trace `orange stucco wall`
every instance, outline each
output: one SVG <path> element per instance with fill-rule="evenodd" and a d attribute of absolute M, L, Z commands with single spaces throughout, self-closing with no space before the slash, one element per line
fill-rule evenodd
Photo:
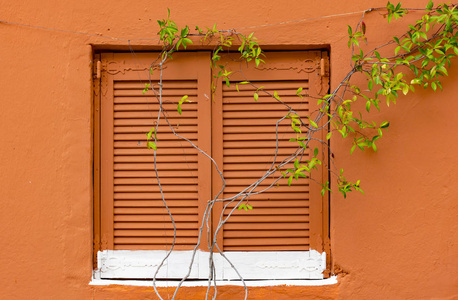
<path fill-rule="evenodd" d="M 135 39 L 154 38 L 157 31 L 156 19 L 164 18 L 168 6 L 178 24 L 210 26 L 217 21 L 220 28 L 238 28 L 352 12 L 386 5 L 385 1 L 291 0 L 285 3 L 270 0 L 256 1 L 138 1 L 0 1 L 0 142 L 0 299 L 155 299 L 152 288 L 115 286 L 106 287 L 89 286 L 92 269 L 92 162 L 91 61 L 94 49 L 126 50 L 127 41 L 108 39 L 96 36 L 103 35 L 132 40 L 135 49 L 153 50 L 157 41 Z M 349 142 L 335 139 L 333 145 L 337 164 L 345 169 L 349 178 L 361 178 L 366 195 L 352 194 L 345 199 L 334 193 L 331 200 L 331 233 L 333 262 L 347 274 L 339 277 L 339 284 L 325 287 L 278 287 L 250 288 L 249 299 L 458 299 L 458 190 L 456 150 L 458 146 L 456 114 L 458 110 L 457 93 L 458 67 L 454 66 L 444 84 L 444 92 L 419 91 L 416 95 L 400 98 L 396 106 L 375 115 L 377 119 L 390 119 L 391 125 L 385 138 L 378 143 L 379 153 L 366 152 L 349 155 Z M 355 25 L 362 14 L 355 14 L 310 21 L 240 30 L 247 33 L 254 31 L 264 44 L 283 49 L 329 47 L 331 59 L 331 85 L 338 83 L 349 66 L 346 25 Z M 406 27 L 405 21 L 388 25 L 376 11 L 366 15 L 367 32 L 372 45 L 379 44 Z M 1 20 L 95 34 L 91 36 L 5 24 Z M 221 287 L 219 299 L 241 299 L 242 288 Z M 180 293 L 181 299 L 202 299 L 203 288 L 185 288 Z M 409 0 L 402 3 L 407 7 L 423 7 L 428 1 Z M 420 13 L 410 13 L 407 19 L 416 18 Z"/>

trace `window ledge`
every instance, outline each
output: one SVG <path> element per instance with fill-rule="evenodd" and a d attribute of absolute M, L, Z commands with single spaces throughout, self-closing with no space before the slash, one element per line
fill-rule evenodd
<path fill-rule="evenodd" d="M 282 285 L 295 286 L 321 286 L 337 284 L 337 276 L 333 276 L 327 279 L 311 280 L 253 280 L 255 281 L 247 280 L 245 282 L 246 286 L 249 287 L 276 286 Z M 137 280 L 117 280 L 97 279 L 93 279 L 88 285 L 99 286 L 117 285 L 134 286 L 153 286 L 153 282 L 151 280 L 147 281 Z M 182 284 L 183 287 L 196 287 L 207 286 L 208 282 L 204 280 L 199 281 L 195 280 L 193 281 L 187 281 Z M 156 287 L 175 287 L 178 285 L 179 281 L 156 281 Z M 217 286 L 243 286 L 242 281 L 217 281 Z"/>
<path fill-rule="evenodd" d="M 227 252 L 223 254 L 235 266 L 244 280 L 323 280 L 323 272 L 326 267 L 326 252 L 320 253 L 314 250 L 307 251 L 259 252 Z M 152 250 L 148 251 L 112 250 L 105 250 L 98 253 L 98 267 L 95 278 L 113 280 L 120 279 L 152 279 L 163 259 L 167 255 L 167 251 Z M 209 252 L 197 251 L 174 251 L 163 264 L 156 278 L 165 280 L 171 278 L 176 279 L 183 278 L 189 271 L 189 280 L 204 280 L 208 279 L 209 263 Z M 219 253 L 213 253 L 213 260 L 215 267 L 215 275 L 217 280 L 239 280 L 239 276 L 227 261 Z M 188 265 L 193 261 L 192 268 L 190 272 Z"/>

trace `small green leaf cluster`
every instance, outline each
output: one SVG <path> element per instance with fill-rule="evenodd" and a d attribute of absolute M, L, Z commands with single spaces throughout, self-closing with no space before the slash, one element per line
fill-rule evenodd
<path fill-rule="evenodd" d="M 189 44 L 192 44 L 192 40 L 188 38 L 189 33 L 189 29 L 188 25 L 183 28 L 179 29 L 177 25 L 174 21 L 170 19 L 170 10 L 168 10 L 167 18 L 162 20 L 157 20 L 160 28 L 158 34 L 166 49 L 169 48 L 168 54 L 170 54 L 174 49 L 179 50 L 182 45 L 185 50 Z"/>
<path fill-rule="evenodd" d="M 147 140 L 147 148 L 149 149 L 153 149 L 155 152 L 157 149 L 157 144 L 156 146 L 157 136 L 155 128 L 152 128 L 147 134 L 146 132 Z M 153 135 L 154 133 L 154 137 Z"/>
<path fill-rule="evenodd" d="M 245 204 L 243 203 L 239 205 L 237 209 L 240 210 L 242 209 L 246 211 L 254 209 L 253 208 L 253 206 L 247 203 Z"/>
<path fill-rule="evenodd" d="M 298 180 L 299 177 L 306 178 L 310 178 L 312 170 L 318 170 L 318 165 L 322 165 L 322 161 L 317 158 L 319 150 L 316 146 L 313 153 L 313 157 L 309 160 L 304 161 L 305 164 L 301 164 L 300 160 L 296 158 L 293 163 L 293 167 L 286 170 L 286 172 L 282 172 L 283 177 L 288 179 L 288 186 L 291 186 L 293 179 Z"/>
<path fill-rule="evenodd" d="M 339 192 L 346 198 L 347 193 L 353 191 L 353 190 L 358 191 L 364 194 L 363 190 L 360 187 L 360 180 L 357 180 L 356 183 L 354 183 L 347 181 L 343 175 L 343 169 L 341 169 L 340 172 L 340 174 L 337 181 Z"/>
<path fill-rule="evenodd" d="M 254 33 L 252 33 L 247 36 L 241 36 L 242 40 L 242 42 L 238 50 L 241 54 L 241 58 L 242 58 L 248 62 L 254 59 L 256 66 L 259 66 L 260 62 L 265 63 L 265 62 L 261 57 L 265 56 L 264 55 L 260 46 L 258 42 L 256 37 L 254 37 Z"/>
<path fill-rule="evenodd" d="M 359 46 L 359 40 L 362 40 L 367 43 L 367 39 L 365 35 L 366 30 L 366 26 L 364 22 L 362 22 L 362 27 L 361 25 L 360 30 L 356 30 L 354 33 L 351 26 L 347 25 L 348 29 L 347 30 L 349 37 L 348 46 L 349 48 L 353 45 Z"/>
<path fill-rule="evenodd" d="M 448 76 L 447 67 L 450 67 L 451 63 L 450 59 L 458 55 L 458 32 L 456 29 L 458 25 L 458 11 L 455 6 L 450 6 L 446 4 L 442 4 L 433 9 L 433 3 L 431 0 L 426 9 L 427 13 L 419 20 L 414 25 L 410 25 L 407 34 L 400 38 L 396 37 L 394 39 L 397 46 L 395 49 L 396 61 L 396 65 L 406 65 L 416 77 L 410 81 L 410 85 L 419 85 L 426 89 L 429 85 L 434 91 L 438 88 L 443 89 L 439 78 L 442 76 Z"/>
<path fill-rule="evenodd" d="M 291 127 L 295 133 L 300 134 L 303 132 L 301 130 L 302 122 L 299 116 L 295 113 L 294 113 L 291 112 L 286 115 L 286 118 L 291 119 Z"/>
<path fill-rule="evenodd" d="M 401 2 L 399 2 L 396 6 L 388 1 L 386 8 L 387 8 L 387 19 L 389 24 L 394 16 L 395 20 L 399 19 L 398 18 L 402 17 L 409 12 L 405 9 L 401 7 Z"/>
<path fill-rule="evenodd" d="M 183 96 L 180 100 L 177 106 L 177 110 L 180 115 L 182 114 L 182 104 L 186 102 L 192 102 L 188 99 L 188 95 Z"/>
<path fill-rule="evenodd" d="M 143 94 L 145 94 L 149 90 L 151 85 L 149 83 L 145 83 L 145 88 L 143 90 Z"/>

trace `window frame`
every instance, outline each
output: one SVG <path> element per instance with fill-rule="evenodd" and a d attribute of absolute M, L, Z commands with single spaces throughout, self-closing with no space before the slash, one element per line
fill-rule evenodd
<path fill-rule="evenodd" d="M 101 212 L 110 208 L 105 207 L 101 201 L 101 197 L 100 182 L 104 180 L 100 173 L 100 165 L 102 160 L 100 156 L 101 149 L 100 145 L 105 141 L 100 141 L 101 131 L 101 119 L 100 98 L 106 97 L 111 95 L 102 95 L 100 78 L 95 78 L 94 81 L 94 176 L 94 266 L 100 270 L 103 269 L 104 264 L 103 260 L 113 263 L 115 261 L 121 262 L 113 251 L 123 251 L 121 250 L 107 250 L 100 252 L 101 249 L 106 248 L 107 242 L 101 236 L 100 228 L 102 225 L 101 216 Z M 310 261 L 315 260 L 320 267 L 320 275 L 326 268 L 326 260 L 329 264 L 329 254 L 327 257 L 325 252 L 329 252 L 329 199 L 327 194 L 321 202 L 321 205 L 316 205 L 317 213 L 313 214 L 315 217 L 320 216 L 319 221 L 322 225 L 316 234 L 311 239 L 313 243 L 310 248 L 317 250 L 305 251 L 309 253 L 303 253 L 305 259 L 307 254 Z M 318 75 L 329 81 L 329 65 L 323 67 L 327 60 L 327 51 L 321 51 L 322 55 L 326 60 L 321 59 L 321 65 L 316 66 Z M 208 253 L 202 252 L 204 254 L 198 254 L 198 262 L 205 266 L 205 261 L 208 261 Z M 203 116 L 208 115 L 209 113 L 215 114 L 215 108 L 217 111 L 218 105 L 213 104 L 210 112 L 204 108 L 201 112 Z M 221 266 L 224 270 L 224 259 L 217 254 L 216 257 L 216 264 Z M 246 256 L 235 254 L 233 258 L 238 261 L 239 257 L 242 261 L 247 259 Z M 105 72 L 110 72 L 110 65 L 104 65 L 102 73 L 102 77 Z M 288 275 L 276 279 L 298 278 L 297 275 Z M 210 130 L 214 126 L 202 125 L 202 130 Z M 157 255 L 164 256 L 160 250 L 149 250 L 151 253 L 156 252 Z M 125 65 L 121 67 L 124 71 L 132 69 L 132 66 Z M 94 60 L 102 60 L 102 56 L 96 53 Z M 328 85 L 324 84 L 321 89 L 327 92 Z M 208 249 L 204 242 L 199 249 Z M 222 279 L 227 279 L 223 275 L 219 276 L 217 272 L 217 278 Z M 213 184 L 213 191 L 217 190 L 218 185 Z M 280 252 L 272 252 L 273 255 L 278 256 Z M 223 157 L 216 157 L 217 163 Z M 126 259 L 124 259 L 124 268 L 129 267 L 125 265 Z M 208 263 L 203 269 L 208 270 Z M 216 91 L 216 97 L 218 97 L 219 90 Z M 111 72 L 118 72 L 113 69 L 112 67 Z M 195 278 L 200 278 L 203 276 L 199 275 Z M 316 275 L 312 278 L 319 279 Z M 125 278 L 136 278 L 128 276 Z M 272 257 L 267 260 L 274 260 Z M 213 172 L 213 176 L 218 175 Z M 328 174 L 322 174 L 324 177 Z M 232 276 L 231 279 L 237 279 Z M 184 253 L 187 251 L 179 251 Z M 223 85 L 220 82 L 219 86 Z M 249 279 L 256 279 L 254 277 Z M 287 253 L 282 251 L 281 253 Z"/>

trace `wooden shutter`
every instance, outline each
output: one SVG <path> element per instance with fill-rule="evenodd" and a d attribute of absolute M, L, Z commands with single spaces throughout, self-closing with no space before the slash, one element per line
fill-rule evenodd
<path fill-rule="evenodd" d="M 151 90 L 144 94 L 145 84 L 151 82 L 155 90 L 159 90 L 160 69 L 155 67 L 150 75 L 150 64 L 158 58 L 158 53 L 141 54 L 113 53 L 106 53 L 101 55 L 103 68 L 101 86 L 101 220 L 102 249 L 133 249 L 138 250 L 161 249 L 170 249 L 173 237 L 173 226 L 163 202 L 154 169 L 154 152 L 146 147 L 146 133 L 155 126 L 159 109 L 158 101 Z M 211 192 L 210 177 L 211 168 L 210 161 L 192 147 L 189 143 L 175 135 L 161 115 L 158 132 L 157 166 L 164 197 L 176 223 L 177 232 L 175 249 L 192 249 L 197 243 L 198 229 L 201 224 L 202 214 Z M 176 133 L 190 140 L 205 151 L 210 153 L 210 104 L 210 82 L 209 53 L 178 53 L 164 65 L 162 102 L 165 113 Z M 181 117 L 177 111 L 177 103 L 186 94 L 192 102 L 183 104 Z"/>
<path fill-rule="evenodd" d="M 223 62 L 233 73 L 230 79 L 231 83 L 229 87 L 223 82 L 219 83 L 216 100 L 213 107 L 213 154 L 223 171 L 226 182 L 223 198 L 233 196 L 259 179 L 273 164 L 274 168 L 297 149 L 297 143 L 288 140 L 296 137 L 290 126 L 290 120 L 286 119 L 278 124 L 278 153 L 275 159 L 276 137 L 276 122 L 288 113 L 288 108 L 276 101 L 270 96 L 259 90 L 257 103 L 252 95 L 259 87 L 273 95 L 275 91 L 286 104 L 291 106 L 302 118 L 317 110 L 315 97 L 326 92 L 328 83 L 325 74 L 320 74 L 323 54 L 319 50 L 307 52 L 276 52 L 267 53 L 266 64 L 255 68 L 253 64 L 249 65 L 237 63 L 238 54 L 228 55 Z M 282 179 L 268 191 L 249 197 L 249 204 L 253 206 L 253 210 L 234 210 L 218 237 L 220 247 L 225 251 L 275 251 L 286 250 L 293 251 L 315 249 L 319 251 L 323 248 L 321 240 L 323 228 L 321 187 L 308 179 L 302 179 L 288 187 L 287 179 Z M 282 174 L 278 170 L 274 175 L 264 180 L 253 192 L 264 190 Z M 317 143 L 311 142 L 311 147 L 303 159 L 308 159 L 315 146 L 320 148 L 320 159 L 325 159 L 324 149 Z M 315 171 L 312 177 L 318 182 L 324 182 L 327 173 L 323 170 Z M 214 192 L 221 190 L 222 182 L 218 175 L 214 174 L 213 179 Z M 224 210 L 224 216 L 228 215 L 238 201 L 236 201 L 224 209 L 223 204 L 219 204 L 219 210 Z M 295 94 L 299 86 L 303 88 L 302 95 L 311 95 L 302 99 Z M 253 85 L 239 83 L 248 79 Z M 215 226 L 220 218 L 214 218 Z M 314 137 L 323 139 L 322 135 Z"/>

